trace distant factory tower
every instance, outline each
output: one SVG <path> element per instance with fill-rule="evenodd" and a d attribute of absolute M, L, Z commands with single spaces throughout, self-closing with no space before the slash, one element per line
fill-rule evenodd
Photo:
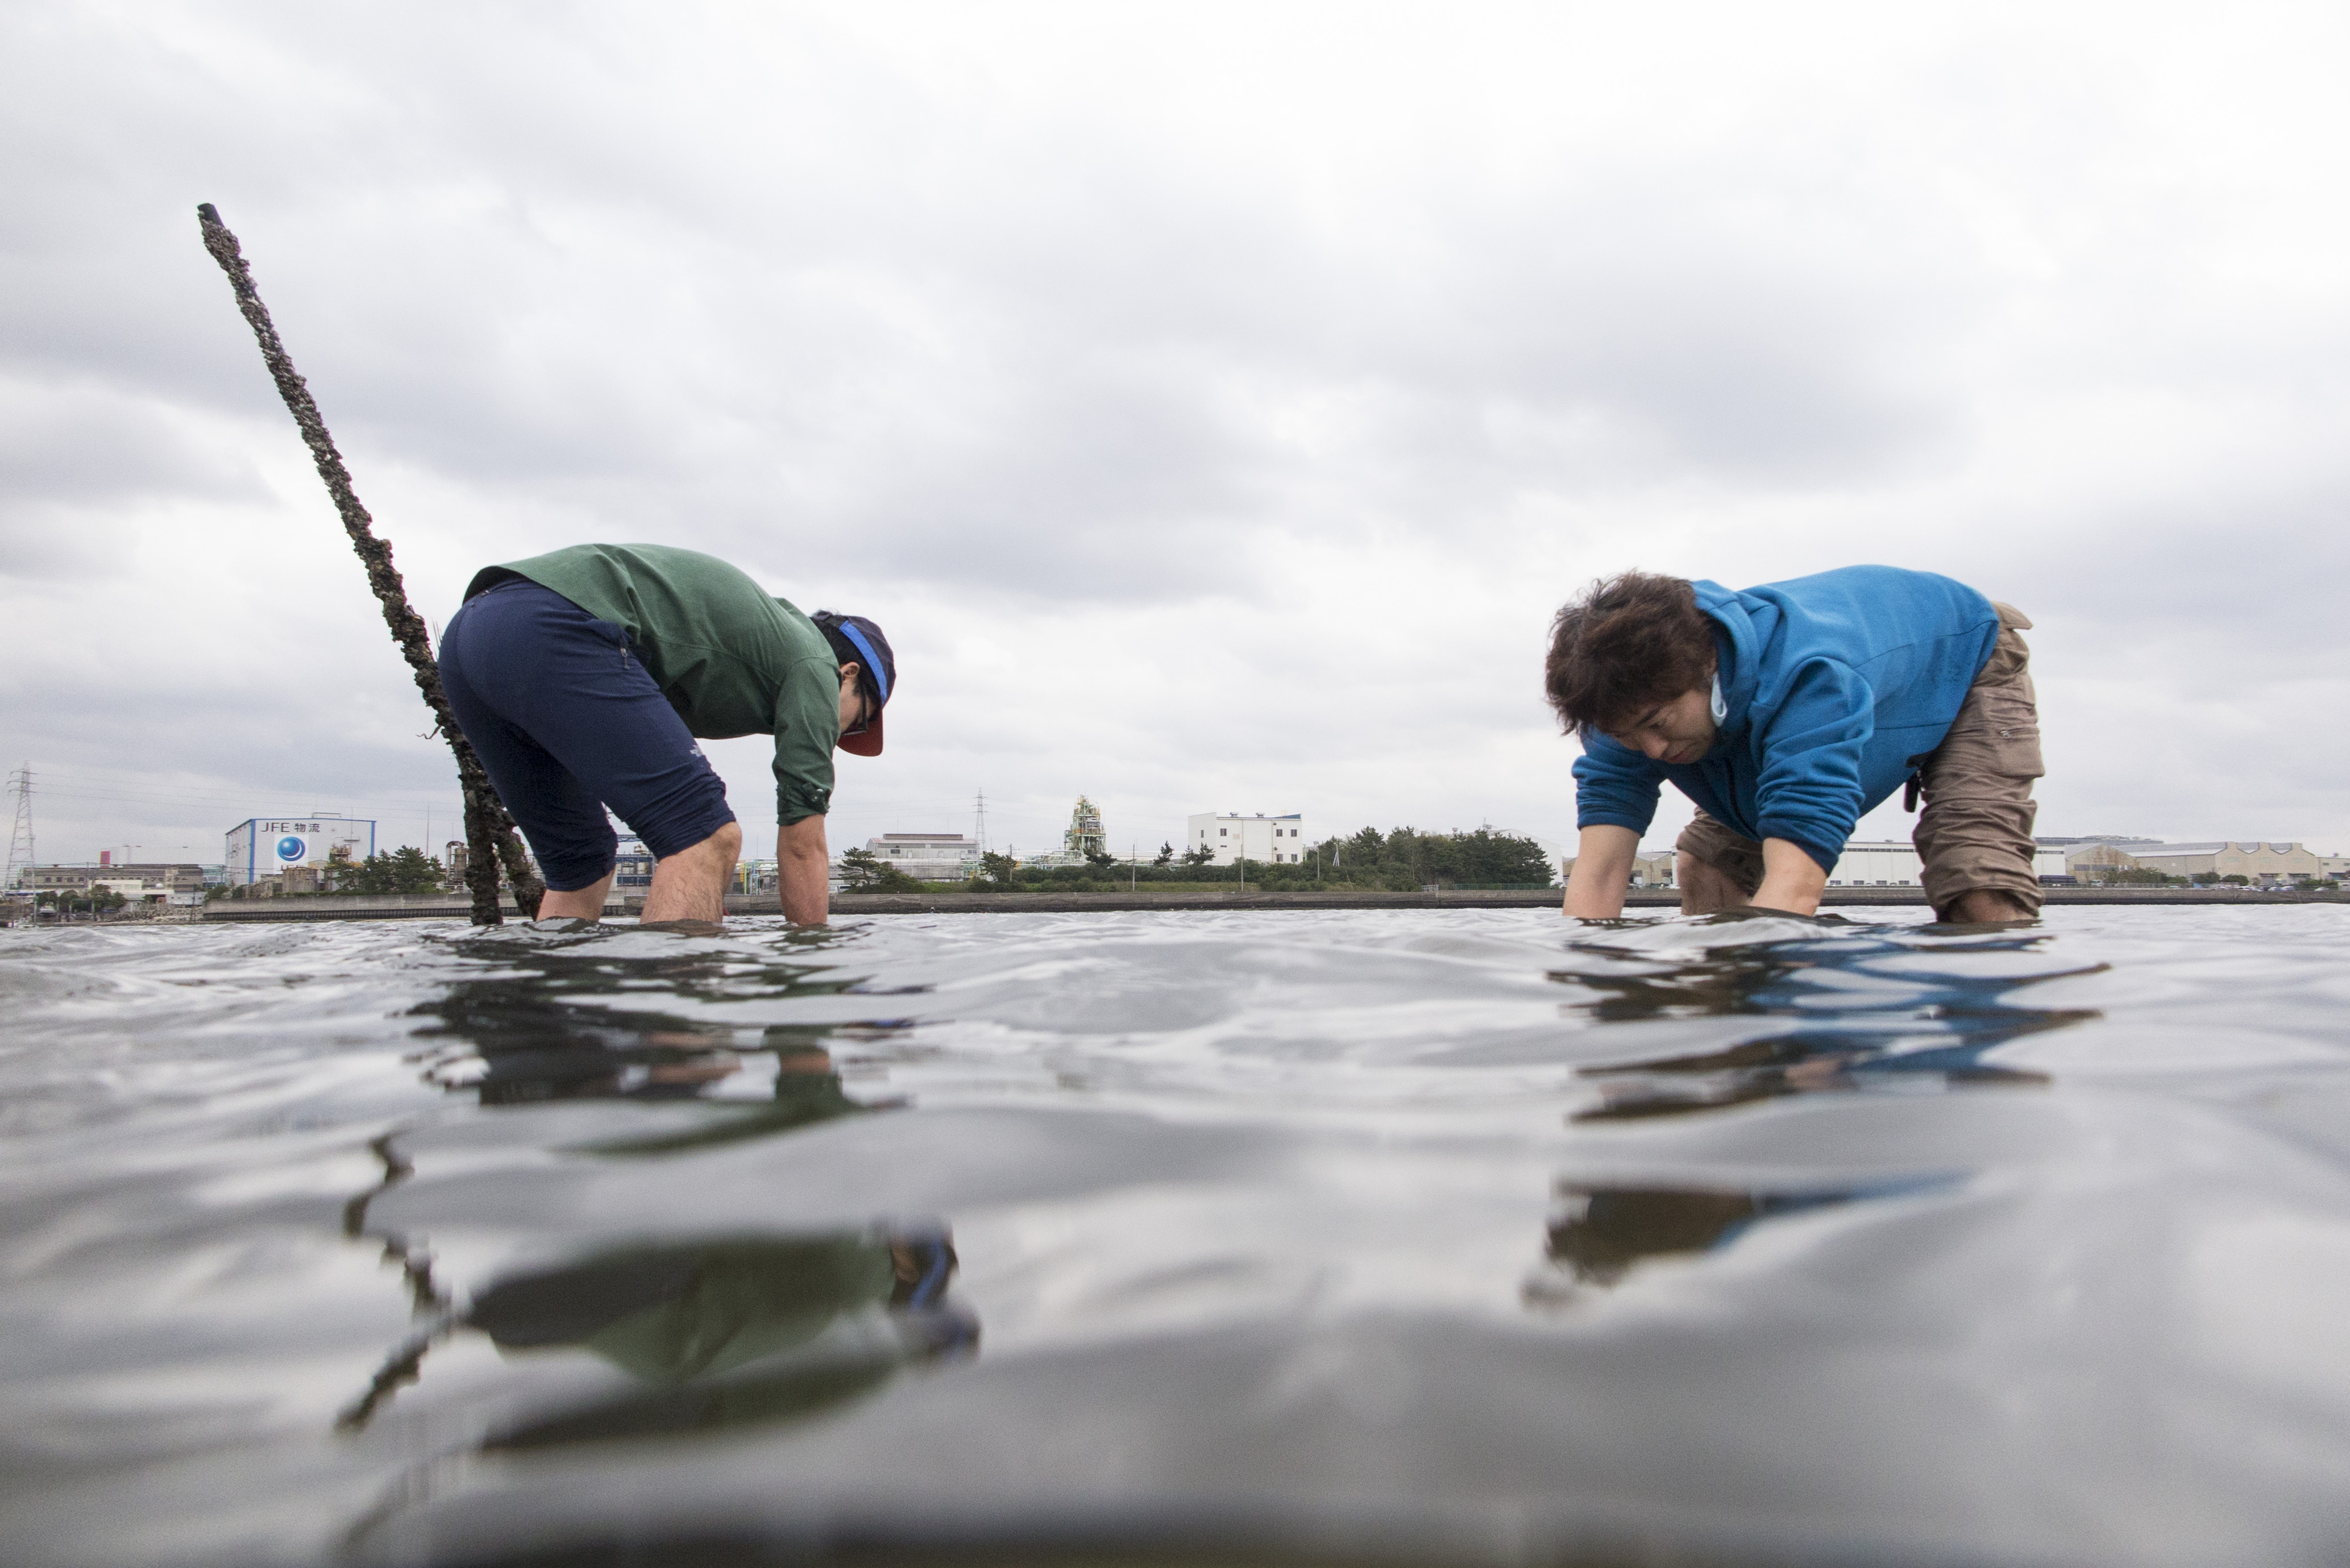
<path fill-rule="evenodd" d="M 1107 855 L 1106 836 L 1099 810 L 1090 799 L 1081 795 L 1075 804 L 1070 825 L 1066 832 L 1062 857 L 1071 863 L 1084 863 L 1087 856 Z"/>

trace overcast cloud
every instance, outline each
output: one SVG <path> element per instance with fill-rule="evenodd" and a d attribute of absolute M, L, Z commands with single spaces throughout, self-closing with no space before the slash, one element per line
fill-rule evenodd
<path fill-rule="evenodd" d="M 1113 840 L 1155 848 L 1194 810 L 1305 811 L 1317 828 L 1497 826 L 1572 841 L 1572 757 L 1538 694 L 1546 617 L 1583 582 L 1634 565 L 1743 586 L 1866 560 L 1947 571 L 2031 613 L 2048 754 L 2040 830 L 2350 842 L 2344 793 L 2350 359 L 2350 42 L 2339 7 L 1217 5 L 15 5 L 0 26 L 0 668 L 5 763 L 34 766 L 42 857 L 219 857 L 220 832 L 248 815 L 323 807 L 382 818 L 387 843 L 452 836 L 452 772 L 192 216 L 220 204 L 427 618 L 442 622 L 477 566 L 585 540 L 660 540 L 726 556 L 796 603 L 872 614 L 903 663 L 885 759 L 843 758 L 832 837 L 969 826 L 982 787 L 996 846 L 1049 847 L 1080 791 L 1102 804 Z M 774 825 L 764 741 L 714 746 L 754 847 Z"/>

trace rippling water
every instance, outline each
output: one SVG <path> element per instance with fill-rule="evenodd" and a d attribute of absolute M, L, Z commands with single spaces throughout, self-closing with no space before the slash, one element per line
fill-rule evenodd
<path fill-rule="evenodd" d="M 832 1552 L 874 1563 L 960 1554 L 1580 1561 L 2342 1562 L 2350 1525 L 2350 909 L 2058 909 L 2035 930 L 1946 930 L 1877 911 L 1852 922 L 1657 920 L 1575 929 L 1544 911 L 896 917 L 809 934 L 752 919 L 714 936 L 408 923 L 1 933 L 0 1560 L 24 1563 L 754 1562 Z"/>

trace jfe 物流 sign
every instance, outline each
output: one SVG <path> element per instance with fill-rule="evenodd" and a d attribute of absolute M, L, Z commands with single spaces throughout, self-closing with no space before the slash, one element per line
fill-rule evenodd
<path fill-rule="evenodd" d="M 307 816 L 267 819 L 253 818 L 229 830 L 225 837 L 227 877 L 234 884 L 247 884 L 297 866 L 325 866 L 338 846 L 348 848 L 351 860 L 361 860 L 375 852 L 375 821 L 314 813 Z"/>

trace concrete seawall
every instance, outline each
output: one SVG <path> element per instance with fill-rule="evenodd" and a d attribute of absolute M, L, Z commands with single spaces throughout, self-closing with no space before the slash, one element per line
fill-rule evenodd
<path fill-rule="evenodd" d="M 220 899 L 203 906 L 198 919 L 206 923 L 265 922 L 348 919 L 465 919 L 471 914 L 471 897 L 463 893 L 304 896 L 245 900 Z M 501 908 L 509 919 L 519 919 L 519 909 L 510 895 L 502 896 Z M 608 904 L 605 913 L 617 916 L 624 912 L 618 902 Z"/>
<path fill-rule="evenodd" d="M 1459 890 L 1430 892 L 1330 891 L 1144 891 L 1129 893 L 906 893 L 836 895 L 831 909 L 840 915 L 1170 910 L 1558 908 L 1561 891 Z M 463 893 L 342 896 L 220 901 L 203 907 L 200 919 L 207 923 L 407 919 L 466 919 L 471 904 Z M 2346 895 L 2201 888 L 2046 888 L 2043 897 L 2049 905 L 2215 905 L 2345 903 Z M 1823 908 L 1870 906 L 1923 907 L 1917 888 L 1830 888 L 1823 898 Z M 737 896 L 726 899 L 728 914 L 776 914 L 779 909 L 773 896 Z M 1679 898 L 1667 889 L 1629 893 L 1627 907 L 1637 909 L 1676 909 Z M 633 916 L 639 905 L 613 902 L 603 912 L 611 918 Z M 510 898 L 502 904 L 509 919 L 520 918 Z"/>
<path fill-rule="evenodd" d="M 1026 893 L 862 894 L 836 896 L 832 906 L 836 913 L 938 913 L 1030 910 L 1155 909 L 1230 909 L 1560 908 L 1564 889 L 1525 891 L 1455 890 L 1439 892 L 1282 891 L 1235 893 L 1194 891 L 1084 894 Z M 2044 888 L 2045 904 L 2253 904 L 2338 903 L 2348 901 L 2343 894 L 2274 893 L 2185 888 Z M 1830 888 L 1823 898 L 1823 908 L 1866 906 L 1924 907 L 1918 888 Z M 1627 909 L 1678 909 L 1679 893 L 1669 890 L 1638 890 L 1627 895 Z M 729 912 L 754 912 L 750 900 L 729 899 Z"/>

